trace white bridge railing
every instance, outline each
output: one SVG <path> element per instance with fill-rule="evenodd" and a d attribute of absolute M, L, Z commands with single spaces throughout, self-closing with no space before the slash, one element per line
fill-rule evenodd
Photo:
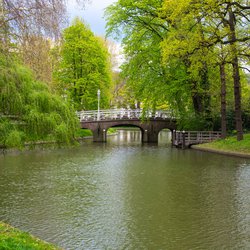
<path fill-rule="evenodd" d="M 110 109 L 108 110 L 97 110 L 85 111 L 81 111 L 77 112 L 77 116 L 79 117 L 80 121 L 93 121 L 112 120 L 133 119 L 138 119 L 143 118 L 147 119 L 151 118 L 162 119 L 166 119 L 173 118 L 172 112 L 169 110 L 158 110 L 153 112 L 149 111 L 144 111 L 141 109 Z"/>

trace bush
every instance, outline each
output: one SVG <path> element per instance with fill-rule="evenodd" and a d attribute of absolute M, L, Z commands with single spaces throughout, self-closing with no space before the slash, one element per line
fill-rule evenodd
<path fill-rule="evenodd" d="M 23 147 L 23 143 L 24 133 L 16 130 L 14 130 L 10 132 L 7 137 L 6 140 L 5 144 L 7 148 L 21 148 Z"/>

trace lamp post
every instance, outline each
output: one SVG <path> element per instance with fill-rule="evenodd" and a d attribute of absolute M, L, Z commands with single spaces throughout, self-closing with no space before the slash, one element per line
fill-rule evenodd
<path fill-rule="evenodd" d="M 100 119 L 100 94 L 101 92 L 99 88 L 97 91 L 98 103 L 98 107 L 97 120 L 98 122 Z"/>

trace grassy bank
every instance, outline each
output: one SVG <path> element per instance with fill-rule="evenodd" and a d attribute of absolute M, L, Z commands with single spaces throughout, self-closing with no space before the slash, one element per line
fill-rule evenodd
<path fill-rule="evenodd" d="M 76 132 L 75 137 L 78 138 L 82 138 L 86 137 L 93 136 L 92 131 L 88 129 L 78 129 Z M 109 128 L 107 132 L 107 134 L 113 134 L 117 132 L 117 129 L 113 128 Z"/>
<path fill-rule="evenodd" d="M 201 148 L 215 150 L 225 152 L 238 153 L 250 155 L 250 134 L 245 134 L 244 136 L 244 140 L 240 141 L 237 141 L 236 136 L 229 137 L 225 139 L 222 139 L 209 143 L 198 145 L 194 146 L 197 148 Z"/>
<path fill-rule="evenodd" d="M 0 249 L 3 250 L 45 250 L 43 249 L 50 250 L 57 250 L 61 249 L 48 243 L 38 239 L 28 233 L 24 232 L 12 227 L 9 225 L 2 222 L 0 222 Z"/>
<path fill-rule="evenodd" d="M 75 134 L 75 137 L 78 138 L 82 138 L 92 136 L 92 134 L 91 130 L 85 129 L 78 129 Z"/>

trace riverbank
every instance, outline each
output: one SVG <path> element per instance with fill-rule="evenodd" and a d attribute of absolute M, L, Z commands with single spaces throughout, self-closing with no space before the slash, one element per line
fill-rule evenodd
<path fill-rule="evenodd" d="M 37 149 L 41 150 L 46 149 L 66 147 L 78 146 L 79 145 L 87 139 L 92 139 L 93 137 L 92 132 L 86 129 L 82 129 L 77 132 L 74 142 L 69 144 L 64 142 L 59 142 L 54 140 L 42 141 L 25 142 L 22 147 L 16 148 L 18 147 L 14 147 L 8 148 L 6 146 L 0 145 L 0 156 L 1 154 L 10 153 L 16 153 L 34 150 Z M 118 134 L 116 129 L 112 128 L 111 127 L 107 133 L 107 136 L 114 136 Z"/>
<path fill-rule="evenodd" d="M 26 232 L 24 232 L 9 225 L 0 221 L 0 249 L 3 250 L 9 250 L 13 249 L 28 250 L 45 250 L 43 249 L 50 250 L 57 250 L 61 249 L 51 244 L 41 240 Z"/>
<path fill-rule="evenodd" d="M 244 136 L 244 140 L 238 142 L 236 136 L 229 137 L 225 139 L 222 139 L 214 141 L 214 142 L 197 145 L 192 146 L 193 149 L 199 150 L 216 153 L 246 158 L 250 158 L 250 134 L 245 134 Z"/>

